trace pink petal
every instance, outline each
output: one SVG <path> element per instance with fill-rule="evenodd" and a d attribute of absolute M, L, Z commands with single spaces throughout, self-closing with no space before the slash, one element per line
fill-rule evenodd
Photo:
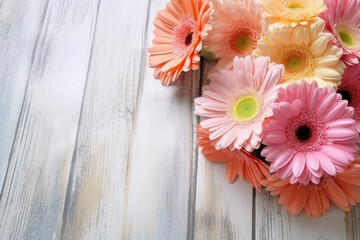
<path fill-rule="evenodd" d="M 300 100 L 298 99 L 296 99 L 292 104 L 292 109 L 291 109 L 294 116 L 298 116 L 302 108 L 302 104 Z"/>
<path fill-rule="evenodd" d="M 308 153 L 306 156 L 306 165 L 308 168 L 313 170 L 316 171 L 319 169 L 320 165 L 318 159 L 315 157 L 314 157 L 312 153 Z"/>
<path fill-rule="evenodd" d="M 284 143 L 286 142 L 286 138 L 283 132 L 271 132 L 265 136 L 266 140 L 273 144 L 279 144 Z"/>
<path fill-rule="evenodd" d="M 331 159 L 338 164 L 345 167 L 348 165 L 349 165 L 349 161 L 347 160 L 346 155 L 344 157 L 344 151 L 338 149 L 332 146 L 326 146 L 328 145 L 324 146 L 323 145 L 321 152 L 322 150 L 322 153 L 329 157 Z"/>
<path fill-rule="evenodd" d="M 233 126 L 229 124 L 230 125 L 225 125 L 224 127 L 220 128 L 217 130 L 213 132 L 209 135 L 209 139 L 212 140 L 216 139 L 223 135 L 233 127 Z"/>
<path fill-rule="evenodd" d="M 216 145 L 221 146 L 221 148 L 225 148 L 229 146 L 235 139 L 237 134 L 235 127 L 226 132 L 221 138 Z"/>
<path fill-rule="evenodd" d="M 214 118 L 211 118 L 201 121 L 200 125 L 202 126 L 200 127 L 207 128 L 211 128 L 219 125 L 226 124 L 231 122 L 232 121 L 227 118 L 223 117 L 218 117 Z"/>
<path fill-rule="evenodd" d="M 302 153 L 298 153 L 294 155 L 292 161 L 293 162 L 292 167 L 293 172 L 294 176 L 298 178 L 302 173 L 305 167 L 305 155 Z"/>
<path fill-rule="evenodd" d="M 354 136 L 357 136 L 357 131 L 356 133 L 355 129 L 346 129 L 332 128 L 327 130 L 327 138 L 336 141 L 342 141 L 354 138 Z"/>
<path fill-rule="evenodd" d="M 331 122 L 329 122 L 326 124 L 328 128 L 352 128 L 350 127 L 354 126 L 355 121 L 352 119 L 337 119 L 339 120 L 335 120 Z"/>
<path fill-rule="evenodd" d="M 310 181 L 312 176 L 310 172 L 305 168 L 301 175 L 298 179 L 298 182 L 302 183 L 300 184 L 307 185 Z"/>
<path fill-rule="evenodd" d="M 326 112 L 328 110 L 328 106 L 332 106 L 336 100 L 337 97 L 336 94 L 330 94 L 329 96 L 322 100 L 324 101 L 320 102 L 317 108 L 316 112 L 319 116 L 323 116 Z"/>
<path fill-rule="evenodd" d="M 321 168 L 330 175 L 334 176 L 336 174 L 336 170 L 331 160 L 326 156 L 320 152 L 317 152 L 313 154 L 319 161 Z"/>
<path fill-rule="evenodd" d="M 274 161 L 273 162 L 273 167 L 276 171 L 284 166 L 290 161 L 291 161 L 294 154 L 294 151 L 291 149 L 287 149 L 286 151 L 278 155 Z"/>
<path fill-rule="evenodd" d="M 327 122 L 332 120 L 337 119 L 342 115 L 343 111 L 347 105 L 347 101 L 342 101 L 332 106 L 332 108 L 325 114 L 324 119 L 324 121 Z"/>
<path fill-rule="evenodd" d="M 284 133 L 285 129 L 285 126 L 278 121 L 274 120 L 272 121 L 266 125 L 267 132 L 268 131 L 283 131 Z"/>

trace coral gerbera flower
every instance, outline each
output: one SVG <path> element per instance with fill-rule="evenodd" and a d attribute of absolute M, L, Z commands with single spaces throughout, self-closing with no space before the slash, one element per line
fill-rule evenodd
<path fill-rule="evenodd" d="M 283 66 L 270 62 L 269 57 L 262 57 L 254 60 L 249 55 L 245 58 L 234 57 L 233 69 L 229 70 L 221 70 L 216 73 L 210 75 L 211 83 L 203 88 L 203 96 L 195 99 L 195 114 L 207 118 L 200 123 L 203 128 L 209 129 L 210 133 L 210 140 L 214 140 L 216 149 L 229 147 L 239 149 L 244 148 L 250 152 L 255 148 L 259 148 L 262 137 L 262 124 L 265 118 L 272 115 L 271 105 L 275 100 L 277 96 L 278 85 L 283 73 Z"/>
<path fill-rule="evenodd" d="M 360 187 L 360 158 L 356 158 L 354 162 L 346 168 L 344 172 L 340 173 L 335 176 L 323 176 L 318 184 L 310 184 L 305 186 L 299 183 L 291 184 L 288 179 L 280 179 L 275 174 L 261 182 L 272 195 L 280 195 L 279 204 L 285 205 L 285 209 L 295 216 L 296 216 L 304 210 L 307 216 L 317 218 L 323 216 L 330 207 L 330 201 L 334 203 L 336 206 L 345 211 L 350 211 L 351 207 L 360 201 L 360 192 L 356 187 Z"/>
<path fill-rule="evenodd" d="M 251 154 L 244 150 L 237 150 L 231 151 L 227 148 L 218 150 L 214 147 L 213 142 L 209 138 L 210 133 L 207 129 L 203 129 L 200 125 L 196 125 L 197 129 L 196 133 L 198 138 L 197 145 L 202 148 L 202 153 L 209 161 L 214 162 L 226 162 L 227 164 L 226 176 L 228 181 L 231 183 L 235 181 L 238 175 L 242 179 L 246 179 L 259 191 L 261 191 L 261 186 L 260 182 L 271 176 L 270 175 L 267 165 Z"/>
<path fill-rule="evenodd" d="M 289 24 L 293 27 L 297 26 L 298 24 L 305 25 L 316 20 L 317 16 L 322 12 L 326 11 L 326 7 L 323 0 L 261 0 L 261 3 L 265 10 L 265 14 L 269 19 L 271 23 L 276 23 Z"/>
<path fill-rule="evenodd" d="M 309 24 L 305 26 L 299 26 L 295 28 L 289 27 L 284 28 L 277 26 L 273 26 L 258 43 L 258 48 L 253 53 L 253 57 L 264 56 L 270 56 L 271 60 L 277 63 L 285 65 L 285 73 L 282 82 L 285 86 L 294 82 L 304 80 L 308 82 L 317 81 L 319 86 L 333 88 L 341 84 L 341 77 L 345 68 L 345 64 L 340 60 L 341 54 L 336 46 L 327 44 L 331 38 L 330 34 L 322 32 L 324 28 L 324 21 L 320 19 L 313 24 Z"/>
<path fill-rule="evenodd" d="M 356 144 L 358 134 L 355 128 L 355 122 L 352 117 L 354 112 L 353 108 L 347 106 L 347 101 L 341 100 L 341 95 L 336 93 L 334 89 L 320 88 L 319 89 L 315 81 L 311 85 L 303 81 L 299 84 L 292 84 L 286 89 L 280 89 L 278 95 L 278 100 L 274 103 L 273 108 L 274 115 L 266 126 L 263 144 L 267 145 L 260 153 L 271 163 L 270 168 L 271 173 L 276 172 L 277 176 L 283 179 L 290 178 L 291 183 L 299 182 L 305 185 L 311 181 L 315 184 L 319 183 L 322 176 L 326 174 L 333 176 L 342 171 L 354 160 L 355 154 L 358 149 Z"/>
<path fill-rule="evenodd" d="M 343 73 L 342 82 L 337 92 L 341 94 L 343 99 L 348 101 L 348 105 L 354 108 L 354 118 L 356 122 L 355 127 L 358 132 L 360 132 L 360 65 L 359 64 L 352 66 L 348 65 L 346 69 L 344 75 Z"/>
<path fill-rule="evenodd" d="M 358 64 L 360 56 L 360 22 L 358 12 L 360 8 L 360 0 L 327 0 L 326 3 L 328 10 L 320 16 L 326 21 L 325 31 L 333 34 L 332 43 L 339 47 L 343 55 L 342 60 L 346 63 L 350 65 Z"/>
<path fill-rule="evenodd" d="M 200 60 L 198 53 L 202 48 L 202 38 L 206 36 L 211 27 L 207 22 L 212 12 L 211 4 L 206 0 L 171 0 L 171 3 L 168 3 L 165 10 L 159 11 L 154 21 L 155 26 L 153 44 L 148 50 L 150 54 L 149 59 L 149 63 L 150 67 L 155 67 L 154 77 L 160 79 L 163 83 L 168 85 L 172 82 L 175 81 L 182 71 L 195 70 L 199 68 L 198 64 Z"/>
<path fill-rule="evenodd" d="M 210 21 L 211 25 L 213 29 L 204 40 L 204 48 L 215 53 L 220 60 L 215 68 L 226 69 L 230 69 L 232 66 L 233 60 L 235 56 L 243 57 L 252 53 L 252 51 L 257 47 L 257 42 L 262 36 L 267 29 L 267 21 L 265 21 L 262 15 L 263 11 L 262 7 L 253 0 L 224 0 L 224 4 L 222 4 L 217 0 L 213 1 L 214 7 L 214 13 Z"/>

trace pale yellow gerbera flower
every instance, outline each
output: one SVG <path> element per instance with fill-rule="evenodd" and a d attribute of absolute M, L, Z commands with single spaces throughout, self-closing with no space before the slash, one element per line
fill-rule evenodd
<path fill-rule="evenodd" d="M 298 82 L 304 80 L 310 83 L 315 80 L 320 87 L 337 88 L 341 83 L 341 78 L 345 68 L 345 64 L 340 59 L 342 55 L 336 46 L 328 44 L 331 38 L 331 34 L 322 32 L 325 24 L 323 20 L 319 20 L 314 23 L 304 26 L 300 26 L 293 28 L 289 26 L 283 27 L 278 25 L 274 26 L 265 34 L 264 38 L 258 41 L 257 49 L 253 51 L 253 57 L 265 56 L 269 56 L 272 61 L 285 66 L 285 73 L 281 82 L 285 86 L 294 82 Z"/>
<path fill-rule="evenodd" d="M 314 22 L 320 13 L 326 12 L 326 6 L 323 0 L 260 0 L 261 4 L 264 8 L 265 11 L 265 15 L 268 19 L 270 23 L 290 24 L 293 27 L 297 26 L 298 24 L 305 25 L 310 22 Z"/>

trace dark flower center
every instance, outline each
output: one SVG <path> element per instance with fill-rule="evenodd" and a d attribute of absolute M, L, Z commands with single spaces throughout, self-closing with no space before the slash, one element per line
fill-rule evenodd
<path fill-rule="evenodd" d="M 342 99 L 345 100 L 347 100 L 350 105 L 352 98 L 351 94 L 348 90 L 344 90 L 343 88 L 343 90 L 339 90 L 338 93 L 342 95 Z"/>
<path fill-rule="evenodd" d="M 185 45 L 188 46 L 192 43 L 193 32 L 191 32 L 186 36 L 185 41 Z"/>
<path fill-rule="evenodd" d="M 308 126 L 304 125 L 302 126 L 300 126 L 296 131 L 296 135 L 299 140 L 302 141 L 302 142 L 310 139 L 312 135 L 311 129 Z"/>

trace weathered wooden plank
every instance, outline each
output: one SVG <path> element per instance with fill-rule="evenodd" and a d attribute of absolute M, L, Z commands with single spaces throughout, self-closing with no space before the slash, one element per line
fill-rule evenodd
<path fill-rule="evenodd" d="M 0 239 L 50 239 L 54 238 L 61 221 L 59 215 L 63 209 L 71 159 L 74 148 L 82 100 L 86 79 L 98 7 L 98 1 L 81 0 L 77 1 L 63 0 L 50 0 L 33 60 L 29 81 L 13 150 L 10 160 L 0 204 Z"/>
<path fill-rule="evenodd" d="M 360 203 L 359 203 L 348 213 L 346 213 L 347 235 L 347 239 L 360 239 Z"/>
<path fill-rule="evenodd" d="M 255 213 L 255 219 L 253 228 L 255 229 L 255 238 L 260 240 L 265 239 L 279 239 L 277 240 L 286 239 L 291 239 L 290 224 L 290 216 L 277 202 L 277 198 L 271 195 L 263 189 L 263 193 L 256 193 L 255 198 L 255 205 L 254 209 Z"/>
<path fill-rule="evenodd" d="M 219 164 L 208 162 L 204 157 L 200 156 L 198 162 L 196 206 L 195 231 L 195 239 L 252 239 L 252 201 L 253 189 L 249 183 L 239 180 L 232 184 L 228 183 L 225 176 L 226 168 L 225 164 Z"/>
<path fill-rule="evenodd" d="M 131 173 L 131 148 L 134 129 L 133 123 L 136 115 L 138 99 L 141 93 L 147 56 L 146 52 L 148 35 L 147 22 L 149 5 L 150 1 L 139 0 L 125 1 L 112 0 L 101 2 L 87 86 L 81 118 L 76 150 L 75 151 L 64 214 L 61 235 L 61 239 L 117 239 L 125 234 L 126 207 L 129 189 L 129 180 Z M 138 146 L 137 150 L 142 152 L 142 146 Z M 160 110 L 162 108 L 152 103 Z M 134 190 L 141 190 L 135 186 Z M 153 84 L 158 83 L 152 79 Z"/>
<path fill-rule="evenodd" d="M 252 214 L 253 204 L 253 187 L 248 183 L 240 179 L 230 185 L 226 179 L 226 164 L 220 164 L 212 163 L 206 160 L 201 153 L 201 149 L 198 150 L 199 157 L 198 162 L 196 196 L 195 226 L 194 233 L 195 239 L 252 239 L 252 226 L 253 218 Z M 211 68 L 215 65 L 216 61 L 205 61 L 202 65 L 202 84 L 206 86 L 209 82 L 207 75 Z"/>
<path fill-rule="evenodd" d="M 128 185 L 129 190 L 127 199 L 124 235 L 125 239 L 191 239 L 193 226 L 194 190 L 196 167 L 196 154 L 194 154 L 194 127 L 198 120 L 193 113 L 193 100 L 199 93 L 200 71 L 193 71 L 182 75 L 174 86 L 166 87 L 152 77 L 153 70 L 147 69 L 143 92 L 137 118 L 136 130 L 132 150 L 131 172 L 129 176 Z M 156 11 L 165 7 L 166 0 L 152 1 L 150 23 L 154 19 Z"/>
<path fill-rule="evenodd" d="M 144 94 L 142 98 L 136 129 L 131 167 L 131 175 L 129 181 L 129 194 L 128 198 L 125 235 L 127 239 L 182 239 L 191 237 L 192 220 L 193 216 L 189 214 L 194 206 L 192 190 L 196 160 L 193 153 L 194 147 L 194 126 L 196 119 L 193 114 L 193 98 L 198 94 L 199 72 L 192 72 L 185 75 L 178 81 L 178 85 L 171 87 L 165 87 L 148 75 L 144 85 Z"/>
<path fill-rule="evenodd" d="M 256 213 L 256 224 L 255 222 L 256 239 L 292 239 L 296 240 L 307 239 L 346 239 L 345 213 L 336 207 L 332 205 L 331 208 L 326 215 L 318 219 L 310 218 L 303 213 L 296 217 L 294 217 L 287 213 L 285 209 L 277 203 L 279 197 L 271 196 L 268 192 L 264 191 L 264 192 L 256 194 L 256 203 L 255 207 Z"/>
<path fill-rule="evenodd" d="M 0 89 L 0 183 L 0 189 L 2 189 L 9 161 L 10 154 L 15 135 L 17 125 L 20 114 L 26 87 L 30 72 L 31 65 L 34 54 L 35 47 L 38 40 L 39 32 L 43 23 L 44 15 L 48 0 L 33 1 L 29 0 L 25 1 L 21 0 L 5 0 L 0 2 Z"/>

